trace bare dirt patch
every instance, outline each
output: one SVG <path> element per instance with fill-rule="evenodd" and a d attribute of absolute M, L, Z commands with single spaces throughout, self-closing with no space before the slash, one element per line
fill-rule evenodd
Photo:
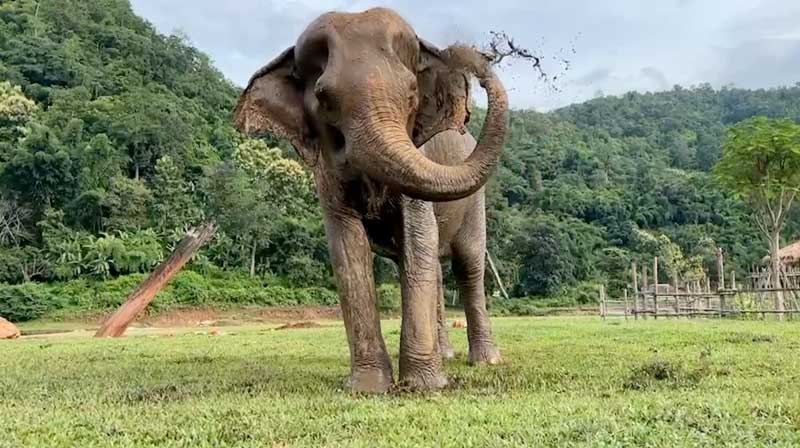
<path fill-rule="evenodd" d="M 318 307 L 285 307 L 263 308 L 258 311 L 258 316 L 265 320 L 294 320 L 303 321 L 324 319 L 337 320 L 341 320 L 341 309 L 337 306 L 330 306 L 326 307 L 320 306 Z"/>
<path fill-rule="evenodd" d="M 139 326 L 156 327 L 215 326 L 234 326 L 250 322 L 276 322 L 299 321 L 328 320 L 341 320 L 341 313 L 339 307 L 321 307 L 282 307 L 219 309 L 210 307 L 206 308 L 175 309 L 154 315 L 142 317 L 135 322 Z"/>
<path fill-rule="evenodd" d="M 288 323 L 276 328 L 276 330 L 301 329 L 314 328 L 319 328 L 322 326 L 315 322 L 307 321 L 302 322 L 298 322 Z"/>

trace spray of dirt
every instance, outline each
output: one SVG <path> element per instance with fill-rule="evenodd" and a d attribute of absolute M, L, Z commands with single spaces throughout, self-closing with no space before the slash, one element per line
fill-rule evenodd
<path fill-rule="evenodd" d="M 533 69 L 537 76 L 550 91 L 558 93 L 562 90 L 559 83 L 571 68 L 570 56 L 576 53 L 574 46 L 576 38 L 572 41 L 567 49 L 563 48 L 550 57 L 545 57 L 541 51 L 532 50 L 520 45 L 504 31 L 489 31 L 489 40 L 480 50 L 489 60 L 491 65 L 496 68 L 502 68 L 504 64 L 511 64 L 517 62 L 527 64 Z M 545 69 L 545 67 L 555 67 L 555 73 L 550 68 Z"/>

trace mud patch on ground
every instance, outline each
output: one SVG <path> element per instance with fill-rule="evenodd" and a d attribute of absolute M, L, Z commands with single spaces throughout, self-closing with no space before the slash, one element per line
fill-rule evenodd
<path fill-rule="evenodd" d="M 306 321 L 300 322 L 293 322 L 287 323 L 281 326 L 276 328 L 276 330 L 301 329 L 314 328 L 319 328 L 322 326 L 316 322 Z"/>
<path fill-rule="evenodd" d="M 138 321 L 141 325 L 159 327 L 204 326 L 233 326 L 248 322 L 265 322 L 308 321 L 324 319 L 341 319 L 340 307 L 321 307 L 278 307 L 256 308 L 241 308 L 225 310 L 213 308 L 178 309 L 167 311 L 158 315 L 144 317 Z"/>
<path fill-rule="evenodd" d="M 262 308 L 258 311 L 258 317 L 265 320 L 288 320 L 307 321 L 323 319 L 333 319 L 337 320 L 341 319 L 341 309 L 337 306 L 320 306 L 316 307 L 284 307 Z"/>

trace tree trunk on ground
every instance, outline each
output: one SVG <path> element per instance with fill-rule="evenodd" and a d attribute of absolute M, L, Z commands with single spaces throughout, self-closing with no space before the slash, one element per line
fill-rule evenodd
<path fill-rule="evenodd" d="M 486 255 L 490 269 L 494 277 L 494 279 L 502 294 L 505 300 L 509 300 L 509 296 L 505 288 L 498 271 L 490 254 L 488 250 L 486 250 Z"/>
<path fill-rule="evenodd" d="M 196 229 L 189 231 L 176 247 L 168 259 L 162 262 L 128 298 L 102 325 L 94 337 L 117 337 L 121 336 L 138 315 L 149 305 L 157 294 L 182 268 L 196 253 L 204 243 L 212 237 L 216 230 L 216 226 L 211 222 L 207 222 Z"/>
<path fill-rule="evenodd" d="M 784 296 L 783 291 L 779 290 L 782 288 L 781 274 L 782 270 L 780 256 L 779 258 L 780 242 L 780 236 L 777 231 L 770 236 L 770 262 L 771 270 L 772 286 L 775 290 L 775 310 L 779 312 L 776 315 L 779 320 L 783 320 L 784 316 L 781 312 L 785 310 L 784 301 Z"/>

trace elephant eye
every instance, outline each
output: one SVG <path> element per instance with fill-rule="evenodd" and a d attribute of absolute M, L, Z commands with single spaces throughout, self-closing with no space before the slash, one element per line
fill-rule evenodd
<path fill-rule="evenodd" d="M 335 112 L 338 107 L 338 102 L 330 87 L 324 84 L 318 82 L 314 89 L 314 93 L 321 107 L 327 112 Z"/>

